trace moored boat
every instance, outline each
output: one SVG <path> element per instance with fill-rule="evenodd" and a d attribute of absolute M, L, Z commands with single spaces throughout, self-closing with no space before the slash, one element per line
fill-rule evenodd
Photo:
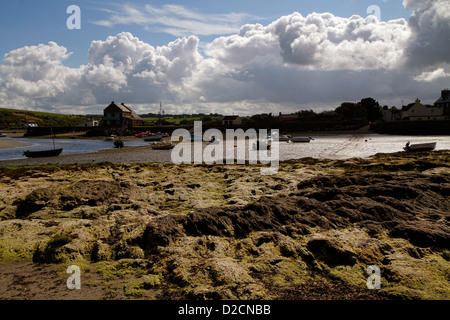
<path fill-rule="evenodd" d="M 165 141 L 167 142 L 161 142 L 152 144 L 152 149 L 161 150 L 168 150 L 174 148 L 174 144 L 170 141 Z"/>
<path fill-rule="evenodd" d="M 293 137 L 289 140 L 294 143 L 308 143 L 312 140 L 314 139 L 310 137 Z"/>
<path fill-rule="evenodd" d="M 124 146 L 124 142 L 123 140 L 119 138 L 120 139 L 115 140 L 113 143 L 116 148 L 123 148 Z"/>
<path fill-rule="evenodd" d="M 436 147 L 436 142 L 423 143 L 415 144 L 410 144 L 409 140 L 408 142 L 404 148 L 403 149 L 408 152 L 413 151 L 431 151 L 435 149 Z"/>
<path fill-rule="evenodd" d="M 23 153 L 26 157 L 32 158 L 45 157 L 52 157 L 60 155 L 63 149 L 61 148 L 57 149 L 55 149 L 36 151 L 30 151 L 28 150 Z"/>

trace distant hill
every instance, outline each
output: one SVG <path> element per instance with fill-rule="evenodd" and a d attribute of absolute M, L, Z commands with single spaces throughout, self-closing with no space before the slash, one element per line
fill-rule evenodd
<path fill-rule="evenodd" d="M 67 115 L 51 113 L 40 112 L 34 111 L 27 111 L 21 110 L 0 108 L 0 129 L 4 130 L 7 129 L 13 130 L 16 129 L 23 129 L 26 124 L 30 122 L 34 122 L 39 126 L 47 127 L 70 126 L 75 126 L 86 122 L 90 119 L 85 116 Z"/>

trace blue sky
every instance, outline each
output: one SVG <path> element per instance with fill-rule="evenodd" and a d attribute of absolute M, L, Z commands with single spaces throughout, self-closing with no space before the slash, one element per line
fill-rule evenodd
<path fill-rule="evenodd" d="M 106 104 L 113 100 L 127 103 L 141 113 L 154 112 L 163 103 L 167 112 L 195 112 L 249 115 L 262 112 L 287 113 L 307 109 L 320 111 L 334 109 L 342 102 L 372 97 L 384 105 L 401 107 L 401 101 L 408 103 L 420 98 L 423 102 L 432 104 L 439 96 L 441 89 L 450 87 L 450 2 L 446 0 L 356 0 L 328 1 L 280 0 L 275 1 L 253 0 L 235 0 L 221 1 L 199 0 L 148 1 L 135 0 L 110 2 L 90 0 L 17 0 L 2 2 L 0 13 L 0 107 L 78 114 L 101 112 Z M 78 5 L 81 11 L 81 29 L 68 30 L 65 23 L 71 14 L 65 12 L 70 5 Z M 379 15 L 380 21 L 374 18 L 371 14 Z"/>

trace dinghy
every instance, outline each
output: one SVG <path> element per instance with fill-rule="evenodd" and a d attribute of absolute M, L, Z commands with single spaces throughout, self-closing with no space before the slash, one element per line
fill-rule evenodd
<path fill-rule="evenodd" d="M 410 144 L 409 140 L 408 142 L 404 148 L 403 149 L 408 152 L 417 151 L 430 151 L 434 150 L 436 146 L 436 142 L 425 143 L 415 144 Z"/>

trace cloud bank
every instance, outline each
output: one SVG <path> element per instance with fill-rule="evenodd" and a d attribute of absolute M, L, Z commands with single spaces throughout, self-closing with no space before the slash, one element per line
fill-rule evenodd
<path fill-rule="evenodd" d="M 72 113 L 99 112 L 112 100 L 129 104 L 141 112 L 155 112 L 161 100 L 167 112 L 213 112 L 245 115 L 266 112 L 291 112 L 306 108 L 333 108 L 344 101 L 356 101 L 369 96 L 389 105 L 398 105 L 402 99 L 411 100 L 416 98 L 436 100 L 440 92 L 450 81 L 450 15 L 447 0 L 424 1 L 404 0 L 405 8 L 414 10 L 410 20 L 401 19 L 381 22 L 371 17 L 354 16 L 345 18 L 328 13 L 312 13 L 307 16 L 297 13 L 281 17 L 268 25 L 246 24 L 230 35 L 217 37 L 201 50 L 199 38 L 195 35 L 181 37 L 164 46 L 155 47 L 126 32 L 100 40 L 92 41 L 88 54 L 89 64 L 75 68 L 65 67 L 64 62 L 70 55 L 65 48 L 53 42 L 16 49 L 6 54 L 0 67 L 0 106 L 17 108 L 55 111 Z M 147 12 L 160 10 L 186 20 L 212 24 L 212 19 L 180 6 L 165 6 L 159 9 L 147 6 Z M 132 20 L 145 26 L 148 16 L 141 13 L 123 11 L 120 15 L 113 13 L 109 22 L 127 24 L 126 16 L 142 14 L 142 19 Z M 184 34 L 183 25 L 175 33 Z"/>

